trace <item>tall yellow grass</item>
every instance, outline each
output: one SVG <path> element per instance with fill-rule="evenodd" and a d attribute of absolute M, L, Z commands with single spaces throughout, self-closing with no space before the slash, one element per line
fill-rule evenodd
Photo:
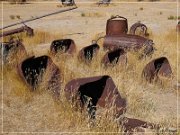
<path fill-rule="evenodd" d="M 177 80 L 177 75 L 180 75 L 177 69 L 177 57 L 179 57 L 177 49 L 177 33 L 173 30 L 161 35 L 156 35 L 154 32 L 152 36 L 155 43 L 155 48 L 157 49 L 151 57 L 142 60 L 138 60 L 135 53 L 128 53 L 128 63 L 127 67 L 123 68 L 118 65 L 112 68 L 103 68 L 101 64 L 101 60 L 105 52 L 101 49 L 97 57 L 94 58 L 92 62 L 88 65 L 79 61 L 76 54 L 71 57 L 67 57 L 67 55 L 60 55 L 52 58 L 55 63 L 60 69 L 62 73 L 62 81 L 61 96 L 59 101 L 54 101 L 50 94 L 46 91 L 41 90 L 37 90 L 37 92 L 30 92 L 16 72 L 15 67 L 8 67 L 4 66 L 4 73 L 3 71 L 4 78 L 3 82 L 4 86 L 3 90 L 4 94 L 3 96 L 4 108 L 4 131 L 25 132 L 35 131 L 38 132 L 72 132 L 72 134 L 79 132 L 121 132 L 116 123 L 111 118 L 111 116 L 107 116 L 97 117 L 96 126 L 93 127 L 89 125 L 87 114 L 80 111 L 76 111 L 72 109 L 70 104 L 64 99 L 63 89 L 68 81 L 75 78 L 103 75 L 110 75 L 118 88 L 122 97 L 126 98 L 128 103 L 126 116 L 132 117 L 160 124 L 164 127 L 171 126 L 176 127 L 176 122 L 177 116 L 172 115 L 171 117 L 165 116 L 162 118 L 156 114 L 157 104 L 150 95 L 159 94 L 158 98 L 162 98 L 160 93 L 176 92 L 175 86 L 180 80 Z M 142 80 L 141 74 L 144 67 L 150 60 L 162 56 L 166 56 L 169 60 L 175 77 L 169 80 L 164 80 L 159 83 L 150 84 Z M 24 38 L 24 44 L 27 45 L 37 44 L 51 40 L 57 37 L 47 33 L 46 40 L 41 32 L 31 39 L 29 38 Z M 98 43 L 102 46 L 102 40 Z M 171 106 L 175 108 L 175 105 Z"/>

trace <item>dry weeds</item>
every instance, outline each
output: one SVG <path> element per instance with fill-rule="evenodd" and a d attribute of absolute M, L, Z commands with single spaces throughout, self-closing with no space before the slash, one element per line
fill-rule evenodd
<path fill-rule="evenodd" d="M 177 58 L 179 56 L 177 48 L 177 36 L 175 30 L 171 30 L 158 36 L 155 32 L 149 36 L 154 40 L 156 50 L 153 56 L 139 61 L 135 53 L 128 53 L 128 63 L 127 67 L 116 66 L 112 68 L 104 69 L 101 64 L 101 59 L 105 53 L 102 48 L 98 54 L 89 65 L 83 63 L 79 61 L 76 54 L 71 57 L 67 57 L 67 55 L 60 55 L 52 58 L 53 60 L 60 69 L 62 73 L 62 85 L 60 101 L 58 102 L 53 100 L 52 96 L 46 91 L 40 88 L 35 92 L 30 92 L 16 72 L 16 68 L 4 66 L 4 73 L 3 71 L 4 78 L 3 82 L 4 86 L 3 90 L 4 94 L 3 96 L 4 110 L 4 131 L 7 132 L 47 132 L 73 132 L 71 133 L 80 132 L 121 132 L 116 123 L 111 118 L 111 116 L 107 116 L 97 117 L 96 126 L 92 127 L 90 126 L 86 113 L 82 113 L 79 111 L 74 111 L 64 97 L 63 93 L 63 89 L 66 83 L 72 79 L 76 78 L 103 75 L 110 75 L 117 86 L 122 97 L 126 98 L 128 104 L 126 116 L 137 118 L 151 122 L 154 122 L 162 125 L 162 127 L 176 127 L 176 123 L 177 117 L 176 113 L 177 109 L 175 104 L 169 106 L 173 108 L 173 113 L 169 110 L 166 110 L 167 112 L 161 112 L 165 114 L 162 118 L 157 110 L 163 110 L 163 106 L 158 106 L 158 101 L 152 96 L 155 95 L 161 100 L 161 95 L 168 93 L 173 93 L 173 97 L 169 97 L 167 101 L 174 97 L 175 97 L 176 91 L 175 86 L 178 81 L 176 76 L 180 74 L 177 69 Z M 142 80 L 141 75 L 143 68 L 149 61 L 160 56 L 165 56 L 169 59 L 174 75 L 172 79 L 168 80 L 164 80 L 158 83 L 150 84 L 147 83 Z M 57 38 L 57 35 L 51 34 L 44 32 L 37 32 L 33 38 L 25 37 L 23 40 L 25 46 L 32 45 L 36 45 L 41 43 L 45 43 Z M 93 39 L 100 37 L 103 34 L 97 34 Z M 102 46 L 102 41 L 97 42 Z M 172 114 L 168 115 L 168 111 Z"/>

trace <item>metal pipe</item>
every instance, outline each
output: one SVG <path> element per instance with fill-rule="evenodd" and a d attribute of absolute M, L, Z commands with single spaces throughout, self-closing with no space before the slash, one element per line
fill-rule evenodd
<path fill-rule="evenodd" d="M 72 10 L 77 8 L 77 6 L 74 7 L 66 9 L 64 9 L 54 12 L 47 14 L 34 18 L 25 20 L 26 21 L 23 21 L 9 25 L 6 26 L 1 28 L 0 29 L 1 30 L 14 26 L 20 24 L 25 23 L 39 19 L 52 15 L 64 12 Z"/>

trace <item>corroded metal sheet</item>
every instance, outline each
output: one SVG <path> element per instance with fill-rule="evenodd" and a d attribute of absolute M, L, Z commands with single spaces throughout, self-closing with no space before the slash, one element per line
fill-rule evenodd
<path fill-rule="evenodd" d="M 122 49 L 114 49 L 116 50 L 109 51 L 105 54 L 102 60 L 102 62 L 105 66 L 105 67 L 109 66 L 113 66 L 117 64 L 119 64 L 123 66 L 127 64 L 127 56 L 126 52 Z"/>
<path fill-rule="evenodd" d="M 149 35 L 147 32 L 147 26 L 145 24 L 138 22 L 134 24 L 133 24 L 130 29 L 130 32 L 129 33 L 133 35 L 137 35 L 144 36 L 145 37 Z"/>
<path fill-rule="evenodd" d="M 66 84 L 65 89 L 65 95 L 66 97 L 69 101 L 78 102 L 82 108 L 88 103 L 88 105 L 88 106 L 99 107 L 97 106 L 102 107 L 108 109 L 114 107 L 114 114 L 112 114 L 116 117 L 118 117 L 124 113 L 126 109 L 126 100 L 123 98 L 121 96 L 111 77 L 107 76 L 95 76 L 97 77 L 81 78 L 80 78 L 72 80 Z M 87 101 L 86 97 L 88 97 L 90 100 L 91 104 Z"/>
<path fill-rule="evenodd" d="M 26 58 L 27 57 L 27 53 L 25 48 L 22 42 L 18 40 L 12 40 L 8 42 L 5 42 L 1 43 L 0 47 L 1 49 L 1 53 L 0 51 L 1 56 L 1 60 L 2 59 L 4 64 L 10 64 L 17 63 L 21 60 Z"/>
<path fill-rule="evenodd" d="M 100 48 L 98 44 L 94 44 L 87 46 L 83 48 L 79 51 L 78 57 L 79 59 L 84 61 L 88 63 L 89 62 L 96 56 Z"/>
<path fill-rule="evenodd" d="M 22 62 L 18 65 L 18 72 L 19 74 L 25 82 L 30 89 L 32 91 L 36 90 L 42 82 L 43 81 L 47 82 L 44 85 L 45 89 L 52 91 L 52 92 L 55 97 L 59 97 L 60 91 L 61 82 L 60 81 L 61 77 L 59 68 L 55 65 L 49 56 L 43 55 L 45 56 L 35 57 L 35 56 L 28 58 Z"/>
<path fill-rule="evenodd" d="M 152 129 L 157 128 L 158 125 L 156 125 L 152 123 L 137 119 L 125 117 L 121 119 L 120 122 L 120 123 L 122 127 L 124 132 L 132 133 L 136 131 L 139 132 L 137 131 L 141 128 L 147 128 Z M 141 132 L 144 132 L 144 130 L 141 130 Z"/>
<path fill-rule="evenodd" d="M 52 55 L 56 55 L 58 53 L 64 53 L 71 54 L 75 53 L 76 49 L 76 47 L 75 42 L 71 39 L 61 39 L 59 40 L 55 40 L 51 43 L 50 50 L 50 51 Z"/>
<path fill-rule="evenodd" d="M 155 59 L 150 62 L 145 66 L 143 70 L 142 75 L 147 81 L 152 82 L 154 79 L 158 79 L 160 77 L 170 78 L 172 75 L 172 70 L 168 60 L 166 57 L 162 57 Z"/>
<path fill-rule="evenodd" d="M 34 33 L 33 29 L 27 26 L 22 26 L 22 27 L 15 29 L 7 31 L 4 32 L 0 34 L 0 37 L 3 37 L 15 34 L 23 32 L 26 32 L 26 35 L 29 36 L 33 36 L 34 34 Z"/>

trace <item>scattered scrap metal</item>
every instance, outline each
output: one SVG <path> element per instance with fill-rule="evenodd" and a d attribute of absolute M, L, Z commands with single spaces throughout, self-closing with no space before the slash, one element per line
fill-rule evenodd
<path fill-rule="evenodd" d="M 121 96 L 111 77 L 106 75 L 102 76 L 98 76 L 85 78 L 79 78 L 72 80 L 66 84 L 64 91 L 65 93 L 65 98 L 72 103 L 74 107 L 80 107 L 81 110 L 87 109 L 89 115 L 91 119 L 96 119 L 96 111 L 100 108 L 104 108 L 112 111 L 113 118 L 119 119 L 119 124 L 123 127 L 125 132 L 133 132 L 136 128 L 140 127 L 147 128 L 153 128 L 157 125 L 151 123 L 135 119 L 124 117 L 119 117 L 125 114 L 127 105 L 125 99 L 121 97 Z M 136 23 L 131 27 L 130 32 L 132 34 L 127 34 L 128 30 L 128 23 L 126 18 L 120 16 L 116 16 L 107 20 L 106 31 L 106 35 L 104 38 L 103 48 L 110 50 L 103 56 L 102 63 L 106 66 L 113 65 L 121 63 L 121 64 L 126 65 L 127 61 L 127 51 L 134 50 L 132 51 L 137 51 L 143 48 L 143 54 L 148 55 L 152 53 L 154 49 L 152 40 L 136 35 L 136 31 L 139 26 L 143 31 L 144 36 L 147 36 L 147 28 L 144 24 Z M 30 57 L 20 62 L 18 66 L 18 72 L 23 80 L 32 91 L 36 90 L 41 84 L 45 82 L 43 86 L 47 89 L 52 92 L 55 97 L 58 98 L 60 94 L 61 80 L 61 74 L 60 70 L 53 62 L 49 56 L 44 55 L 39 57 Z M 168 60 L 166 57 L 160 57 L 150 62 L 145 66 L 143 70 L 142 75 L 147 81 L 151 82 L 155 79 L 162 77 L 170 78 L 172 75 L 172 70 Z M 59 40 L 54 40 L 51 44 L 50 50 L 53 55 L 56 55 L 58 52 L 63 53 L 72 54 L 76 51 L 76 47 L 75 42 L 71 39 L 61 39 Z M 100 48 L 96 42 L 91 45 L 87 46 L 83 48 L 79 51 L 78 58 L 86 62 L 90 62 L 97 54 Z M 17 54 L 22 53 L 27 54 L 25 49 L 22 43 L 13 41 L 14 42 L 1 43 L 1 47 L 3 51 L 3 60 L 6 61 L 7 57 L 12 51 L 17 50 Z M 33 30 L 29 27 L 25 26 L 11 31 L 4 32 L 0 37 L 22 32 L 26 31 L 29 36 L 33 36 Z M 52 13 L 33 19 L 35 20 L 56 13 Z M 55 12 L 58 13 L 63 12 L 69 9 L 61 11 Z M 27 20 L 24 22 L 33 21 L 31 20 Z M 68 1 L 72 2 L 72 0 L 66 0 Z M 178 31 L 179 29 L 179 22 L 178 24 Z M 15 23 L 10 26 L 16 25 Z M 10 27 L 9 25 L 4 28 Z M 73 8 L 68 10 L 75 9 Z M 61 2 L 65 2 L 65 0 Z"/>
<path fill-rule="evenodd" d="M 121 96 L 111 77 L 106 75 L 104 76 L 100 76 L 85 78 L 80 78 L 72 80 L 66 84 L 65 89 L 65 95 L 68 101 L 72 104 L 74 108 L 79 108 L 83 110 L 87 110 L 89 115 L 90 120 L 91 119 L 95 119 L 96 117 L 96 111 L 101 108 L 106 108 L 104 109 L 109 110 L 108 114 L 111 115 L 114 119 L 118 119 L 119 124 L 123 127 L 124 132 L 132 132 L 137 128 L 143 127 L 144 128 L 155 128 L 155 124 L 154 124 L 147 122 L 141 120 L 124 117 L 121 116 L 126 112 L 126 100 L 123 98 Z"/>
<path fill-rule="evenodd" d="M 98 6 L 102 5 L 106 5 L 109 6 L 109 5 L 111 1 L 112 0 L 102 0 L 97 3 Z"/>

